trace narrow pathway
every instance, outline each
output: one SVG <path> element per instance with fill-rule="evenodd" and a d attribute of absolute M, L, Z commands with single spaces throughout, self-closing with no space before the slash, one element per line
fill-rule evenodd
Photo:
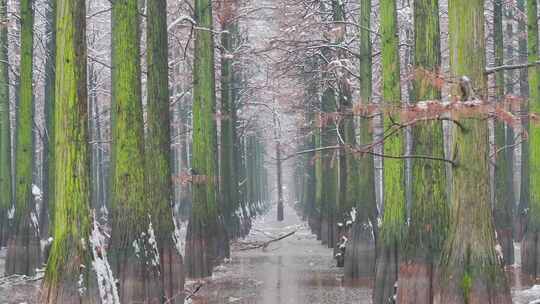
<path fill-rule="evenodd" d="M 290 304 L 299 304 L 370 303 L 370 290 L 366 287 L 356 287 L 346 286 L 342 281 L 342 270 L 336 267 L 332 255 L 332 250 L 325 247 L 320 244 L 290 206 L 285 207 L 285 220 L 281 222 L 276 222 L 276 212 L 274 208 L 254 223 L 251 234 L 243 241 L 265 241 L 296 231 L 294 235 L 269 245 L 266 249 L 258 249 L 246 251 L 233 250 L 231 260 L 219 267 L 211 280 L 207 280 L 193 299 L 192 303 L 219 304 L 225 303 Z M 188 289 L 196 286 L 200 282 L 189 281 Z"/>

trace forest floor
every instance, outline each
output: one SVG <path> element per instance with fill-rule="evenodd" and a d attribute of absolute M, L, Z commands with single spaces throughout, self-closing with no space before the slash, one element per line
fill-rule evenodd
<path fill-rule="evenodd" d="M 188 290 L 200 289 L 185 303 L 200 304 L 223 304 L 227 303 L 246 304 L 318 304 L 371 303 L 369 286 L 345 284 L 343 280 L 342 270 L 336 267 L 331 250 L 320 244 L 297 215 L 293 208 L 285 205 L 285 220 L 281 222 L 276 221 L 276 211 L 273 207 L 268 213 L 255 221 L 250 235 L 243 240 L 232 244 L 231 258 L 216 268 L 214 275 L 208 279 L 200 281 L 189 280 L 185 285 Z M 41 280 L 42 273 L 36 279 L 17 276 L 8 277 L 2 276 L 4 267 L 6 250 L 2 249 L 0 253 L 0 304 L 30 304 L 37 303 L 36 299 Z M 513 286 L 513 302 L 517 304 L 525 304 L 540 303 L 540 285 L 531 286 L 519 275 L 519 268 L 513 268 L 507 271 Z M 259 244 L 293 232 L 294 234 L 265 247 L 251 250 L 240 250 L 250 244 Z M 519 256 L 519 251 L 515 253 Z"/>

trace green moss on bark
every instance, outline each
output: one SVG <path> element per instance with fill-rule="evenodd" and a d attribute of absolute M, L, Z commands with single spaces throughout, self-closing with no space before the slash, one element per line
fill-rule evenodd
<path fill-rule="evenodd" d="M 172 207 L 173 195 L 171 155 L 171 132 L 169 106 L 168 71 L 167 11 L 166 0 L 152 0 L 147 2 L 147 46 L 146 50 L 148 70 L 147 89 L 147 123 L 148 127 L 146 137 L 146 161 L 148 188 L 148 205 L 152 211 L 152 217 L 159 254 L 161 287 L 166 298 L 171 299 L 178 303 L 183 302 L 183 297 L 177 295 L 184 290 L 184 273 L 182 257 L 177 251 L 173 237 L 174 233 L 173 212 Z"/>
<path fill-rule="evenodd" d="M 540 137 L 540 127 L 534 124 L 529 125 L 528 157 L 529 187 L 529 195 L 526 231 L 522 243 L 522 268 L 524 272 L 536 277 L 540 274 L 540 260 L 538 257 L 538 236 L 540 233 L 540 189 L 536 186 L 540 181 L 540 147 L 539 143 Z M 528 42 L 527 46 L 528 62 L 536 62 L 539 58 L 539 39 L 537 17 L 538 6 L 537 1 L 527 1 L 526 12 L 527 10 L 527 24 Z M 528 68 L 529 102 L 529 110 L 534 113 L 539 112 L 540 108 L 540 67 L 534 65 Z"/>
<path fill-rule="evenodd" d="M 58 32 L 56 67 L 59 76 L 56 80 L 56 103 L 54 114 L 56 140 L 52 145 L 56 151 L 54 181 L 56 193 L 54 233 L 55 237 L 48 260 L 41 303 L 98 303 L 95 278 L 92 274 L 91 253 L 89 238 L 91 226 L 90 211 L 90 168 L 88 148 L 88 118 L 86 76 L 85 0 L 70 1 L 62 0 L 57 2 L 59 11 L 56 31 Z"/>
<path fill-rule="evenodd" d="M 461 120 L 462 129 L 454 125 L 452 154 L 457 164 L 453 171 L 452 184 L 450 227 L 442 254 L 439 276 L 435 292 L 434 303 L 511 303 L 510 293 L 502 267 L 496 256 L 495 247 L 495 233 L 489 196 L 488 151 L 488 129 L 486 120 L 479 118 Z M 459 77 L 466 76 L 470 79 L 479 99 L 487 96 L 485 75 L 484 0 L 456 0 L 449 3 L 450 63 L 452 74 Z M 453 93 L 460 98 L 459 87 L 455 85 Z"/>
<path fill-rule="evenodd" d="M 216 250 L 218 241 L 218 209 L 216 188 L 217 178 L 217 142 L 215 112 L 216 105 L 215 96 L 214 51 L 214 42 L 211 30 L 213 26 L 212 9 L 211 0 L 195 0 L 195 19 L 199 27 L 203 28 L 195 31 L 195 36 L 193 76 L 193 158 L 192 162 L 193 176 L 193 204 L 186 243 L 186 263 L 188 277 L 204 277 L 210 275 L 217 254 Z"/>
<path fill-rule="evenodd" d="M 8 219 L 7 214 L 12 205 L 12 184 L 11 161 L 11 138 L 9 84 L 8 45 L 8 27 L 6 26 L 0 28 L 0 247 L 7 245 L 8 229 Z M 3 23 L 7 23 L 7 0 L 2 0 L 0 3 L 0 18 Z"/>
<path fill-rule="evenodd" d="M 384 181 L 384 203 L 380 233 L 378 243 L 378 257 L 376 269 L 374 296 L 374 304 L 386 303 L 393 293 L 394 283 L 397 279 L 398 269 L 398 249 L 401 245 L 405 229 L 405 222 L 404 161 L 399 159 L 384 159 L 383 177 Z M 381 35 L 382 43 L 382 89 L 383 103 L 400 107 L 401 101 L 399 41 L 397 29 L 397 13 L 395 0 L 381 0 L 380 5 Z M 404 151 L 403 136 L 400 131 L 398 134 L 387 139 L 384 143 L 384 154 L 391 155 L 402 155 Z M 384 121 L 384 130 L 397 127 L 391 122 L 399 119 L 385 114 Z"/>
<path fill-rule="evenodd" d="M 118 290 L 121 302 L 144 301 L 151 302 L 161 298 L 163 290 L 159 288 L 160 281 L 158 274 L 159 259 L 151 242 L 149 193 L 145 172 L 143 118 L 141 94 L 140 35 L 138 0 L 117 0 L 112 2 L 112 84 L 111 129 L 112 134 L 110 180 L 110 197 L 112 209 L 112 229 L 110 255 L 113 269 L 118 280 Z"/>
<path fill-rule="evenodd" d="M 46 134 L 43 140 L 44 149 L 43 166 L 43 194 L 40 218 L 40 230 L 41 238 L 44 239 L 50 234 L 52 235 L 53 230 L 52 226 L 54 221 L 54 180 L 55 176 L 54 159 L 54 146 L 55 134 L 54 125 L 55 93 L 55 88 L 56 40 L 56 16 L 57 4 L 55 0 L 49 0 L 47 4 L 47 32 L 48 36 L 45 69 L 45 82 L 44 95 L 45 99 L 44 114 L 45 118 Z"/>
<path fill-rule="evenodd" d="M 39 229 L 37 221 L 31 219 L 37 217 L 34 210 L 34 200 L 31 192 L 32 184 L 34 141 L 33 127 L 34 123 L 34 109 L 32 72 L 33 58 L 33 36 L 34 14 L 32 0 L 21 0 L 20 5 L 21 40 L 20 78 L 19 91 L 19 103 L 17 107 L 15 177 L 15 212 L 12 229 L 10 235 L 6 265 L 6 274 L 25 274 L 30 275 L 34 273 L 40 261 L 39 234 Z"/>

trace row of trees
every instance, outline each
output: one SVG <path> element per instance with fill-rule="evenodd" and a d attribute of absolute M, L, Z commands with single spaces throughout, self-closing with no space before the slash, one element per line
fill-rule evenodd
<path fill-rule="evenodd" d="M 402 81 L 403 48 L 399 41 L 398 2 L 394 0 L 379 0 L 377 12 L 373 12 L 372 1 L 366 0 L 354 5 L 339 1 L 324 1 L 316 8 L 299 5 L 305 21 L 294 23 L 299 29 L 291 39 L 284 39 L 285 62 L 300 62 L 302 55 L 309 58 L 300 65 L 301 69 L 286 71 L 294 75 L 302 75 L 304 92 L 301 136 L 305 140 L 296 153 L 299 157 L 297 174 L 302 180 L 297 186 L 297 197 L 314 233 L 333 250 L 339 260 L 344 258 L 346 278 L 357 280 L 374 280 L 373 302 L 383 304 L 394 298 L 398 303 L 511 303 L 510 291 L 503 267 L 514 263 L 514 241 L 522 241 L 522 271 L 537 277 L 538 262 L 536 256 L 537 224 L 535 185 L 535 124 L 528 125 L 528 104 L 533 114 L 537 103 L 538 49 L 537 3 L 533 0 L 512 5 L 493 0 L 492 32 L 487 35 L 492 42 L 493 52 L 486 51 L 485 1 L 448 0 L 448 18 L 441 27 L 441 2 L 429 0 L 414 0 L 411 69 L 411 76 Z M 513 189 L 515 167 L 513 149 L 524 141 L 521 200 L 527 203 L 515 204 Z M 517 18 L 520 29 L 527 23 L 528 38 L 512 36 L 513 19 L 505 22 L 509 35 L 503 33 L 503 17 L 516 15 L 527 12 L 528 18 Z M 515 40 L 520 50 L 527 44 L 528 62 L 505 65 L 504 58 L 513 58 Z M 374 168 L 374 157 L 384 161 L 381 177 L 384 187 L 381 197 L 377 198 L 378 176 Z M 528 93 L 528 100 L 513 96 L 517 77 L 522 93 Z M 486 54 L 494 54 L 494 67 L 486 68 Z M 357 87 L 358 104 L 351 105 L 351 89 Z M 488 121 L 494 122 L 494 142 L 490 141 Z M 488 75 L 496 90 L 488 91 Z M 310 33 L 307 24 L 323 33 Z M 372 91 L 372 83 L 376 83 L 381 92 Z M 407 93 L 409 104 L 405 106 L 403 92 Z M 442 46 L 448 46 L 449 52 L 447 59 Z M 373 59 L 381 70 L 374 70 Z M 440 38 L 448 30 L 448 39 Z M 358 41 L 358 48 L 353 47 L 352 41 Z M 379 24 L 371 19 L 375 14 Z M 374 38 L 378 48 L 372 47 Z M 443 98 L 442 90 L 449 93 Z"/>
<path fill-rule="evenodd" d="M 236 1 L 221 1 L 219 8 L 222 34 L 220 113 L 216 109 L 216 85 L 213 6 L 210 0 L 195 0 L 193 26 L 193 79 L 191 117 L 189 162 L 191 169 L 172 175 L 179 159 L 171 157 L 171 99 L 169 89 L 169 42 L 166 1 L 117 0 L 111 2 L 110 124 L 110 149 L 96 153 L 91 137 L 103 138 L 96 93 L 95 60 L 87 57 L 87 9 L 85 0 L 47 0 L 47 53 L 44 62 L 45 72 L 43 162 L 36 161 L 35 123 L 34 51 L 34 0 L 22 0 L 20 4 L 20 59 L 19 76 L 15 81 L 17 107 L 10 106 L 8 46 L 8 25 L 0 30 L 1 57 L 1 142 L 0 246 L 7 246 L 6 274 L 34 275 L 45 261 L 46 269 L 40 303 L 129 303 L 139 301 L 158 303 L 184 303 L 184 276 L 197 278 L 211 275 L 213 266 L 229 255 L 228 240 L 247 235 L 251 226 L 251 220 L 266 209 L 265 203 L 270 199 L 268 172 L 265 166 L 265 150 L 262 136 L 237 115 L 241 110 L 240 86 L 244 78 L 242 70 L 233 64 L 239 60 L 232 55 L 241 38 L 236 17 Z M 174 191 L 179 186 L 192 193 L 192 198 L 175 206 Z M 44 169 L 42 191 L 33 184 L 33 174 L 39 165 Z M 8 23 L 7 4 L 4 0 L 0 12 L 4 24 Z M 10 111 L 16 111 L 16 128 L 11 132 Z M 111 158 L 108 168 L 103 167 L 103 158 Z M 12 133 L 15 138 L 13 155 L 11 145 Z M 10 167 L 14 156 L 15 169 Z"/>

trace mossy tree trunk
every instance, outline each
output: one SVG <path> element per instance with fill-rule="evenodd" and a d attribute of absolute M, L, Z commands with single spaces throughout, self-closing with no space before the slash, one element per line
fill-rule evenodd
<path fill-rule="evenodd" d="M 305 92 L 304 119 L 303 131 L 301 135 L 304 139 L 303 149 L 307 150 L 311 150 L 315 148 L 315 124 L 314 120 L 315 107 L 318 96 L 319 82 L 317 70 L 320 62 L 316 59 L 308 59 L 304 68 L 306 88 Z M 302 188 L 301 201 L 303 208 L 303 214 L 307 220 L 312 232 L 316 232 L 317 220 L 315 201 L 315 163 L 314 165 L 315 152 L 308 152 L 303 156 L 301 163 L 303 170 L 301 177 L 302 181 Z"/>
<path fill-rule="evenodd" d="M 140 65 L 140 34 L 138 0 L 114 0 L 112 4 L 112 97 L 111 112 L 112 154 L 110 182 L 112 213 L 112 229 L 110 253 L 113 270 L 118 281 L 118 292 L 122 303 L 140 301 L 155 302 L 163 298 L 163 291 L 160 287 L 159 270 L 159 257 L 153 229 L 150 220 L 151 208 L 149 204 L 148 187 L 145 172 L 143 117 L 141 94 Z"/>
<path fill-rule="evenodd" d="M 395 283 L 397 279 L 399 252 L 405 229 L 405 196 L 404 161 L 399 159 L 384 159 L 384 208 L 382 216 L 382 223 L 378 243 L 374 296 L 374 304 L 387 303 L 388 299 L 393 296 Z M 396 0 L 382 0 L 380 4 L 382 51 L 383 103 L 399 107 L 401 102 L 400 79 L 399 39 L 397 29 Z M 404 151 L 403 136 L 399 133 L 384 142 L 384 153 L 390 155 L 402 155 Z M 397 117 L 389 117 L 387 114 L 384 118 L 384 130 L 397 127 L 392 124 L 392 120 L 397 120 Z"/>
<path fill-rule="evenodd" d="M 403 258 L 400 264 L 397 302 L 403 303 L 432 304 L 434 268 L 438 264 L 444 240 L 447 234 L 448 224 L 449 205 L 446 195 L 446 180 L 445 163 L 441 161 L 424 159 L 414 159 L 412 165 L 413 180 L 412 189 L 412 205 L 408 233 L 405 241 Z M 424 73 L 439 74 L 441 61 L 440 48 L 440 42 L 439 9 L 438 0 L 416 0 L 414 4 L 415 35 L 414 62 L 418 77 L 414 83 L 412 99 L 416 101 L 427 100 L 436 100 L 441 98 L 440 89 Z M 413 155 L 428 155 L 444 159 L 443 127 L 440 121 L 419 122 L 413 129 Z"/>
<path fill-rule="evenodd" d="M 320 162 L 320 166 L 317 178 L 319 179 L 319 192 L 321 224 L 321 242 L 331 248 L 335 248 L 337 231 L 336 226 L 336 215 L 338 206 L 337 202 L 338 198 L 338 177 L 339 173 L 338 150 L 327 149 L 319 152 Z M 338 142 L 337 126 L 335 114 L 337 111 L 337 105 L 335 89 L 330 86 L 324 89 L 321 104 L 321 113 L 319 117 L 320 132 L 319 147 L 325 147 L 336 146 Z"/>
<path fill-rule="evenodd" d="M 39 225 L 35 211 L 35 204 L 31 190 L 32 182 L 34 143 L 34 135 L 33 131 L 34 121 L 34 108 L 32 75 L 33 55 L 33 35 L 34 15 L 33 0 L 20 0 L 21 43 L 19 102 L 17 108 L 15 178 L 15 212 L 13 224 L 8 243 L 8 249 L 6 267 L 6 274 L 22 274 L 31 275 L 35 273 L 35 269 L 39 266 L 40 260 Z"/>
<path fill-rule="evenodd" d="M 54 146 L 50 143 L 54 143 L 54 123 L 55 85 L 56 38 L 56 0 L 49 0 L 47 4 L 46 22 L 47 34 L 48 38 L 47 45 L 45 68 L 45 86 L 44 90 L 45 104 L 44 106 L 46 130 L 43 142 L 44 147 L 43 168 L 42 206 L 40 208 L 40 213 L 39 217 L 40 223 L 40 234 L 42 239 L 46 239 L 53 231 L 49 231 L 50 224 L 53 225 L 54 211 L 54 186 Z"/>
<path fill-rule="evenodd" d="M 529 197 L 526 229 L 522 243 L 522 271 L 536 278 L 540 276 L 540 190 L 537 185 L 540 181 L 540 145 L 536 142 L 540 142 L 540 127 L 534 124 L 530 124 L 528 133 L 529 137 L 529 148 L 528 154 L 529 168 Z M 539 39 L 537 17 L 537 0 L 527 1 L 528 62 L 535 62 L 539 59 L 538 48 Z M 529 107 L 531 112 L 535 113 L 540 111 L 540 66 L 534 65 L 528 69 L 529 103 Z"/>
<path fill-rule="evenodd" d="M 55 237 L 48 262 L 40 303 L 99 303 L 96 277 L 92 270 L 92 260 L 101 257 L 92 257 L 91 243 L 89 242 L 91 226 L 90 203 L 90 167 L 89 150 L 86 63 L 86 12 L 84 0 L 58 0 L 57 32 L 58 36 L 56 67 L 59 76 L 55 82 L 56 102 L 54 114 L 56 140 L 50 144 L 55 150 L 56 173 L 54 172 L 56 193 L 54 233 Z"/>
<path fill-rule="evenodd" d="M 11 154 L 11 137 L 10 114 L 9 81 L 8 48 L 8 27 L 6 26 L 0 28 L 0 247 L 7 245 L 9 227 L 8 218 L 8 212 L 12 205 L 12 182 L 11 163 L 12 159 Z M 7 11 L 7 0 L 2 0 L 0 3 L 0 20 L 3 24 L 8 22 Z"/>
<path fill-rule="evenodd" d="M 214 43 L 211 29 L 213 28 L 212 7 L 210 0 L 195 0 L 195 20 L 200 28 L 195 31 L 194 52 L 195 56 L 193 70 L 193 155 L 192 166 L 193 182 L 192 189 L 193 195 L 192 210 L 188 227 L 186 241 L 186 264 L 188 276 L 195 278 L 204 277 L 211 275 L 213 266 L 217 262 L 219 241 L 218 209 L 216 189 L 217 175 L 217 143 L 215 113 L 216 102 L 215 97 L 214 50 Z"/>
<path fill-rule="evenodd" d="M 461 126 L 453 125 L 453 144 L 451 154 L 457 164 L 453 169 L 452 183 L 450 227 L 441 256 L 440 269 L 434 291 L 434 303 L 443 304 L 466 303 L 470 304 L 489 303 L 511 303 L 510 292 L 501 262 L 498 260 L 495 248 L 495 230 L 490 203 L 488 165 L 488 129 L 487 122 L 482 116 L 460 120 Z M 460 77 L 463 85 L 472 86 L 477 95 L 462 94 L 459 85 L 454 85 L 453 95 L 463 100 L 479 98 L 481 100 L 487 97 L 485 70 L 484 11 L 484 0 L 454 0 L 449 3 L 449 28 L 450 64 L 452 76 Z"/>
<path fill-rule="evenodd" d="M 524 140 L 521 145 L 521 176 L 519 194 L 519 204 L 515 213 L 515 219 L 514 230 L 516 233 L 516 239 L 521 240 L 523 236 L 527 218 L 525 210 L 528 206 L 530 196 L 529 187 L 529 146 L 530 144 L 528 140 Z M 528 95 L 529 89 L 528 80 L 528 69 L 519 69 L 519 95 L 524 98 L 525 98 L 519 109 L 522 123 L 522 127 L 527 133 L 529 130 L 529 121 L 528 117 L 529 105 Z M 524 62 L 528 60 L 527 36 L 520 34 L 518 44 L 519 62 Z M 526 18 L 519 18 L 517 28 L 517 32 L 524 33 L 527 31 L 527 25 Z M 525 0 L 517 0 L 517 9 L 521 12 L 525 12 Z M 534 71 L 534 68 L 530 69 Z"/>
<path fill-rule="evenodd" d="M 146 50 L 148 70 L 147 77 L 147 114 L 146 161 L 148 186 L 149 206 L 152 211 L 152 221 L 154 225 L 157 247 L 159 254 L 161 287 L 166 298 L 173 303 L 183 303 L 184 277 L 184 268 L 181 253 L 177 251 L 174 236 L 173 210 L 172 209 L 173 199 L 171 143 L 171 131 L 169 105 L 167 14 L 167 5 L 166 0 L 152 0 L 147 2 L 147 46 Z"/>
<path fill-rule="evenodd" d="M 497 241 L 501 245 L 504 258 L 505 265 L 510 265 L 514 263 L 514 252 L 512 227 L 513 221 L 513 180 L 510 171 L 511 154 L 507 153 L 510 148 L 505 148 L 494 156 L 493 164 L 495 168 L 494 209 L 494 216 L 497 235 Z M 495 66 L 502 66 L 504 62 L 503 27 L 503 0 L 494 0 L 494 30 Z M 507 145 L 505 123 L 501 121 L 495 121 L 495 146 L 497 150 Z M 504 71 L 495 72 L 496 92 L 496 102 L 503 104 L 504 100 L 505 83 L 504 80 Z M 507 110 L 511 110 L 506 106 Z"/>
<path fill-rule="evenodd" d="M 235 71 L 233 65 L 235 61 L 234 56 L 235 41 L 237 29 L 237 24 L 235 20 L 236 7 L 236 1 L 224 0 L 220 3 L 221 7 L 222 22 L 221 26 L 223 31 L 221 35 L 221 119 L 220 150 L 220 189 L 221 201 L 225 226 L 230 237 L 237 238 L 239 229 L 238 225 L 239 221 L 236 216 L 236 211 L 239 207 L 238 181 L 236 171 L 234 146 L 236 142 L 235 136 L 236 120 L 236 96 L 234 87 L 236 83 Z"/>
<path fill-rule="evenodd" d="M 375 246 L 376 224 L 376 208 L 374 174 L 374 163 L 372 155 L 363 155 L 358 161 L 358 200 L 354 205 L 356 208 L 356 217 L 353 223 L 350 239 L 350 243 L 347 247 L 345 258 L 345 278 L 352 280 L 373 280 L 375 272 L 375 256 L 376 250 Z M 371 32 L 369 31 L 372 7 L 371 0 L 360 0 L 360 24 L 359 28 L 360 50 L 360 99 L 363 104 L 370 104 L 372 97 L 372 53 Z M 371 133 L 370 120 L 366 118 L 362 118 L 359 125 L 360 137 L 360 145 L 372 143 L 373 138 Z"/>
<path fill-rule="evenodd" d="M 339 182 L 338 207 L 336 211 L 336 221 L 342 224 L 343 229 L 339 228 L 340 232 L 339 238 L 344 234 L 345 222 L 359 197 L 359 179 L 358 162 L 356 156 L 350 148 L 356 146 L 356 138 L 355 125 L 353 117 L 353 109 L 352 90 L 349 83 L 347 71 L 341 70 L 336 73 L 336 79 L 337 93 L 339 100 L 338 108 L 340 115 L 338 123 L 339 131 L 344 142 L 338 141 L 345 148 L 339 150 Z M 336 41 L 336 45 L 342 45 L 346 32 L 346 28 L 344 23 L 346 20 L 345 12 L 346 8 L 343 2 L 335 0 L 333 2 L 333 13 L 334 27 L 339 29 L 340 34 Z M 340 50 L 335 53 L 336 60 L 343 61 L 346 57 L 343 50 Z"/>

